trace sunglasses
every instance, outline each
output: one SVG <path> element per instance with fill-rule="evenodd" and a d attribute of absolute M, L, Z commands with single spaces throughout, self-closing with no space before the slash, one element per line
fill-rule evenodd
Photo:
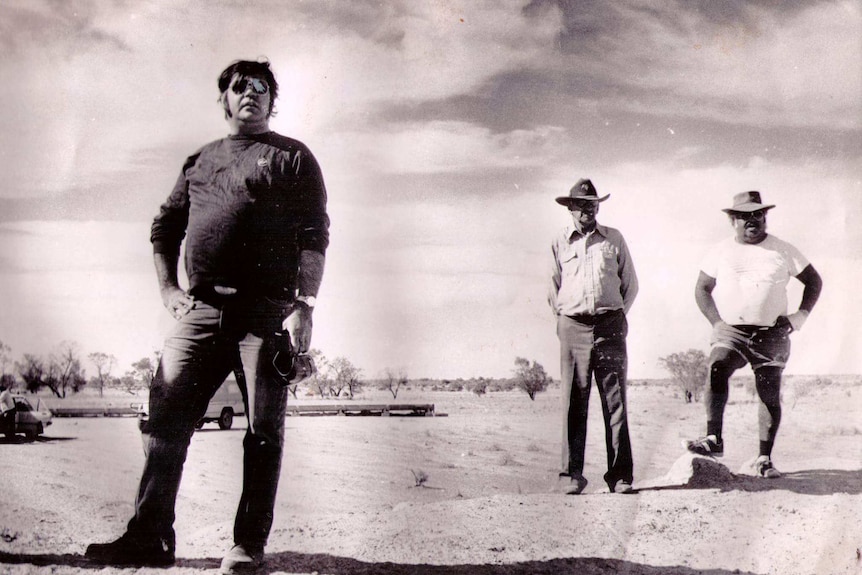
<path fill-rule="evenodd" d="M 595 202 L 587 201 L 575 201 L 569 206 L 569 211 L 595 211 L 598 206 Z"/>
<path fill-rule="evenodd" d="M 234 93 L 239 94 L 245 93 L 249 86 L 251 87 L 253 92 L 260 95 L 266 94 L 269 90 L 268 84 L 263 80 L 256 78 L 240 78 L 233 84 L 231 88 Z"/>
<path fill-rule="evenodd" d="M 764 221 L 766 216 L 766 211 L 756 211 L 754 212 L 743 213 L 741 212 L 737 212 L 733 214 L 734 218 L 745 221 Z"/>

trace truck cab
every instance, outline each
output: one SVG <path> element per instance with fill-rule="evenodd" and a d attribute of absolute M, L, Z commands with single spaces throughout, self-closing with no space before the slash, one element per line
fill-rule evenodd
<path fill-rule="evenodd" d="M 232 427 L 234 417 L 244 415 L 245 409 L 242 394 L 234 375 L 232 373 L 222 384 L 218 389 L 210 401 L 205 415 L 196 424 L 196 429 L 201 429 L 204 424 L 211 422 L 217 422 L 220 429 L 226 430 Z"/>

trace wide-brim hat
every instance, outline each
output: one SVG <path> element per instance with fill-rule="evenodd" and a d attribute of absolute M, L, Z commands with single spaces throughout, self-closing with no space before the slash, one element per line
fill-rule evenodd
<path fill-rule="evenodd" d="M 598 196 L 597 191 L 591 180 L 582 177 L 570 190 L 568 196 L 557 197 L 555 201 L 559 204 L 566 206 L 570 206 L 577 200 L 585 200 L 598 202 L 602 202 L 609 198 L 609 194 L 602 197 Z"/>
<path fill-rule="evenodd" d="M 775 205 L 767 205 L 763 204 L 759 191 L 747 191 L 735 195 L 733 199 L 733 205 L 731 208 L 721 209 L 726 213 L 732 213 L 736 212 L 747 213 L 763 210 L 767 210 L 775 207 Z"/>

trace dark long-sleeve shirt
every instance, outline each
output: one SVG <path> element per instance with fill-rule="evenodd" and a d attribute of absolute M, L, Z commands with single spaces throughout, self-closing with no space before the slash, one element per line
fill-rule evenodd
<path fill-rule="evenodd" d="M 299 141 L 270 132 L 252 136 L 230 136 L 208 144 L 187 159 L 173 190 L 154 220 L 150 233 L 155 253 L 179 254 L 181 242 L 186 238 L 185 263 L 191 293 L 217 285 L 234 287 L 245 293 L 291 299 L 296 287 L 300 251 L 310 250 L 325 254 L 329 241 L 329 218 L 326 212 L 327 195 L 318 163 L 307 147 Z"/>

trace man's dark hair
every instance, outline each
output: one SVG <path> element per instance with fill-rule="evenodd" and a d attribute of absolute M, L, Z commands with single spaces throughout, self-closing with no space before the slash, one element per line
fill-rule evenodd
<path fill-rule="evenodd" d="M 236 75 L 240 77 L 258 77 L 264 79 L 270 87 L 270 94 L 269 115 L 272 115 L 275 101 L 278 95 L 278 84 L 272 71 L 268 61 L 260 61 L 237 60 L 229 65 L 221 74 L 218 79 L 218 85 L 220 93 L 224 94 L 230 86 L 231 79 Z"/>

